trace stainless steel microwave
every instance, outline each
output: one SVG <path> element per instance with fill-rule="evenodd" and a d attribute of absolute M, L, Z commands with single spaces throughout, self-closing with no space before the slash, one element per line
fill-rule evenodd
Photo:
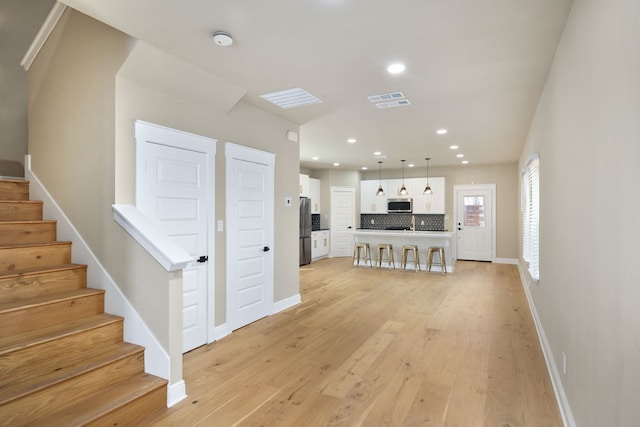
<path fill-rule="evenodd" d="M 387 213 L 412 213 L 412 199 L 408 198 L 403 199 L 388 199 L 387 206 Z"/>

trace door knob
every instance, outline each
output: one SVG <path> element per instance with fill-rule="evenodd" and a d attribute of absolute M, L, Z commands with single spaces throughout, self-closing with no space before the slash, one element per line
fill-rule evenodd
<path fill-rule="evenodd" d="M 263 248 L 263 252 L 267 252 L 271 249 L 267 246 L 264 246 Z"/>
<path fill-rule="evenodd" d="M 201 256 L 196 260 L 196 262 L 201 263 L 207 262 L 208 260 L 208 256 L 203 256 L 205 255 Z"/>

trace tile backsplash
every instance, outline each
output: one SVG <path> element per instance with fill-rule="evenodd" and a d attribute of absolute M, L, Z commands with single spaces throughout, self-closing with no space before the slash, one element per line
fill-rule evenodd
<path fill-rule="evenodd" d="M 415 216 L 415 229 L 419 231 L 444 231 L 444 214 L 425 214 L 395 213 L 393 214 L 360 214 L 360 227 L 363 229 L 369 229 L 384 230 L 393 227 L 397 228 L 402 227 L 410 228 L 411 224 L 411 217 Z"/>

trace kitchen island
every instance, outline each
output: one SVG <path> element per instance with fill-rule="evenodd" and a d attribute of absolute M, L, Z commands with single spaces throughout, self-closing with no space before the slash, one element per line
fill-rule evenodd
<path fill-rule="evenodd" d="M 426 271 L 427 251 L 428 247 L 435 246 L 441 246 L 445 248 L 445 254 L 446 268 L 447 272 L 453 272 L 454 269 L 456 249 L 455 251 L 456 236 L 456 232 L 434 231 L 385 230 L 363 229 L 359 229 L 353 232 L 355 242 L 362 243 L 369 243 L 372 255 L 372 262 L 375 266 L 376 260 L 376 248 L 378 244 L 384 244 L 388 243 L 393 245 L 393 249 L 396 268 L 400 268 L 402 256 L 402 246 L 407 245 L 417 245 L 419 249 L 419 257 L 422 271 Z M 441 271 L 439 263 L 438 255 L 434 255 L 434 264 L 431 271 Z M 383 260 L 382 267 L 388 267 L 387 263 Z M 412 264 L 410 268 L 414 268 Z"/>

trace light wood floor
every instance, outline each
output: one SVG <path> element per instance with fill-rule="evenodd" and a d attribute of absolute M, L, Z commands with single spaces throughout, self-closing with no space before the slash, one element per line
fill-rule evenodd
<path fill-rule="evenodd" d="M 286 311 L 254 323 L 213 344 L 199 348 L 184 356 L 184 372 L 188 398 L 154 419 L 153 424 L 180 426 L 463 426 L 562 426 L 561 419 L 537 336 L 515 266 L 486 263 L 457 262 L 455 273 L 447 275 L 352 268 L 349 259 L 335 258 L 316 262 L 300 269 L 302 303 Z"/>

